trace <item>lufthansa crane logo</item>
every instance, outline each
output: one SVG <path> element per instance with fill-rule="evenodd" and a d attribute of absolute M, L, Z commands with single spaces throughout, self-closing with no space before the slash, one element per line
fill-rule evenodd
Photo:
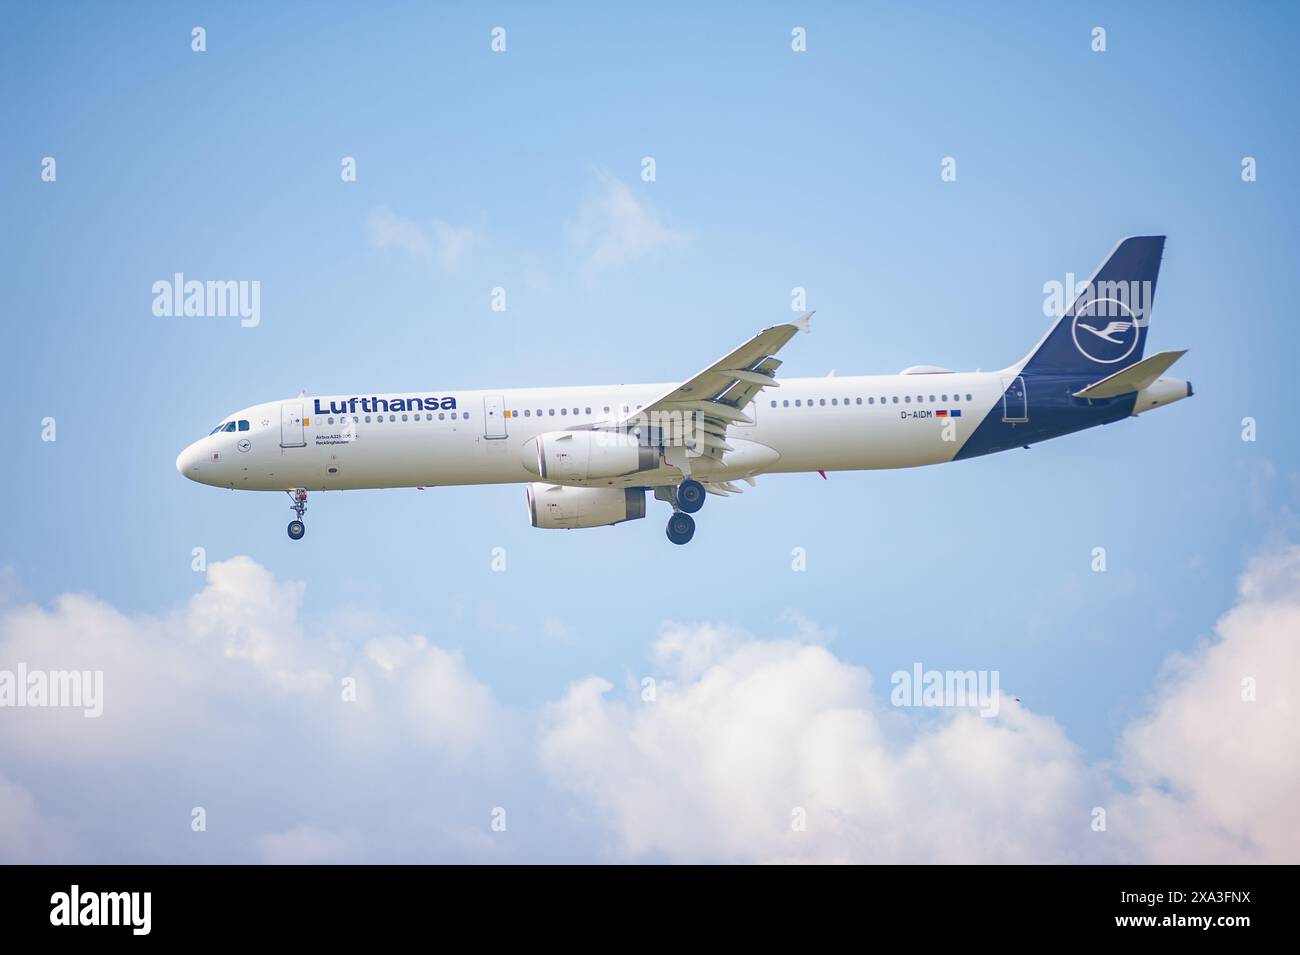
<path fill-rule="evenodd" d="M 1072 333 L 1075 346 L 1086 358 L 1101 364 L 1110 364 L 1124 360 L 1133 352 L 1139 339 L 1140 329 L 1145 323 L 1127 304 L 1115 298 L 1099 298 L 1088 301 L 1077 310 L 1072 322 Z"/>

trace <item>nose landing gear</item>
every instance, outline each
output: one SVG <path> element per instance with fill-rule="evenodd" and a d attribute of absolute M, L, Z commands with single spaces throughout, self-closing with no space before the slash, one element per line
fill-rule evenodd
<path fill-rule="evenodd" d="M 302 519 L 306 511 L 307 491 L 303 488 L 298 488 L 291 491 L 286 491 L 291 497 L 291 509 L 296 513 L 296 518 L 289 523 L 287 529 L 288 536 L 293 540 L 298 541 L 305 535 L 305 525 Z"/>

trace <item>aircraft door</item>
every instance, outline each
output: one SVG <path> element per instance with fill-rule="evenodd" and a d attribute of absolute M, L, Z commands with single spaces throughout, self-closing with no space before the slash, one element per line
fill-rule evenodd
<path fill-rule="evenodd" d="M 507 437 L 506 411 L 503 398 L 499 396 L 484 397 L 484 418 L 485 426 L 484 437 L 488 439 L 501 439 Z"/>
<path fill-rule="evenodd" d="M 1013 379 L 1001 379 L 1004 386 L 1003 407 L 1004 412 L 1002 420 L 1007 423 L 1027 423 L 1027 391 L 1023 376 Z"/>
<path fill-rule="evenodd" d="M 281 405 L 281 427 L 282 433 L 281 448 L 298 447 L 306 446 L 302 404 L 297 402 L 287 402 Z"/>

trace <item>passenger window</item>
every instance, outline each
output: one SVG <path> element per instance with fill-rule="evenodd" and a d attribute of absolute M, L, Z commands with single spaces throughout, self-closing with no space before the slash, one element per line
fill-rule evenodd
<path fill-rule="evenodd" d="M 821 406 L 825 406 L 827 401 L 823 398 L 819 400 L 820 407 Z"/>
<path fill-rule="evenodd" d="M 943 402 L 947 402 L 948 400 L 948 395 L 944 393 L 941 397 L 941 398 Z"/>
<path fill-rule="evenodd" d="M 966 396 L 966 400 L 971 401 L 969 400 L 973 400 L 971 394 L 968 393 Z"/>
<path fill-rule="evenodd" d="M 525 417 L 530 417 L 531 415 L 530 409 L 525 409 L 524 414 Z"/>
<path fill-rule="evenodd" d="M 585 414 L 589 415 L 593 413 L 590 407 L 586 407 L 585 410 Z"/>
<path fill-rule="evenodd" d="M 771 407 L 775 408 L 776 406 L 777 408 L 777 404 L 776 400 L 772 400 L 771 403 Z"/>
<path fill-rule="evenodd" d="M 438 420 L 445 420 L 445 413 L 441 412 L 440 412 L 438 416 Z"/>
<path fill-rule="evenodd" d="M 610 407 L 608 406 L 604 406 L 604 413 L 609 413 L 610 411 Z"/>
<path fill-rule="evenodd" d="M 548 414 L 549 416 L 553 416 L 555 415 L 555 411 L 552 407 L 552 409 L 548 409 Z"/>
<path fill-rule="evenodd" d="M 782 406 L 788 408 L 789 406 L 789 400 L 787 399 L 782 401 Z"/>
<path fill-rule="evenodd" d="M 892 403 L 896 403 L 895 404 L 899 403 L 899 399 L 897 395 L 893 396 L 892 397 Z"/>
<path fill-rule="evenodd" d="M 936 400 L 934 395 L 929 395 L 929 400 L 932 404 Z"/>
<path fill-rule="evenodd" d="M 797 407 L 801 407 L 801 400 L 796 398 L 795 402 L 795 406 Z"/>
<path fill-rule="evenodd" d="M 838 399 L 834 398 L 832 398 L 831 402 L 832 406 L 837 406 L 838 404 Z"/>
<path fill-rule="evenodd" d="M 365 423 L 371 423 L 371 416 L 366 414 L 365 419 Z"/>
<path fill-rule="evenodd" d="M 471 414 L 467 411 L 463 413 L 462 420 L 469 420 Z"/>
<path fill-rule="evenodd" d="M 567 415 L 568 408 L 561 408 L 560 412 L 562 416 Z"/>
<path fill-rule="evenodd" d="M 870 405 L 874 405 L 875 401 L 874 397 L 869 397 L 868 400 L 868 404 Z M 860 403 L 861 399 L 859 399 Z"/>
<path fill-rule="evenodd" d="M 905 403 L 911 403 L 912 399 L 910 395 L 906 395 L 908 396 L 905 396 Z"/>
<path fill-rule="evenodd" d="M 394 422 L 396 421 L 396 417 L 393 413 L 389 415 L 389 420 L 390 422 Z"/>
<path fill-rule="evenodd" d="M 409 420 L 407 414 L 403 414 L 401 417 L 401 421 L 405 422 Z"/>

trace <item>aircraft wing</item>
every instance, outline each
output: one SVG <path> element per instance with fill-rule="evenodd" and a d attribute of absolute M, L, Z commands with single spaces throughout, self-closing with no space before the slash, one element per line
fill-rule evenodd
<path fill-rule="evenodd" d="M 719 457 L 731 448 L 724 439 L 729 425 L 753 423 L 743 411 L 764 388 L 779 387 L 774 375 L 781 362 L 774 356 L 798 331 L 809 331 L 810 310 L 793 322 L 766 328 L 727 355 L 641 409 L 631 411 L 611 426 L 623 430 L 646 426 L 661 429 L 664 445 L 684 444 L 691 453 Z"/>

